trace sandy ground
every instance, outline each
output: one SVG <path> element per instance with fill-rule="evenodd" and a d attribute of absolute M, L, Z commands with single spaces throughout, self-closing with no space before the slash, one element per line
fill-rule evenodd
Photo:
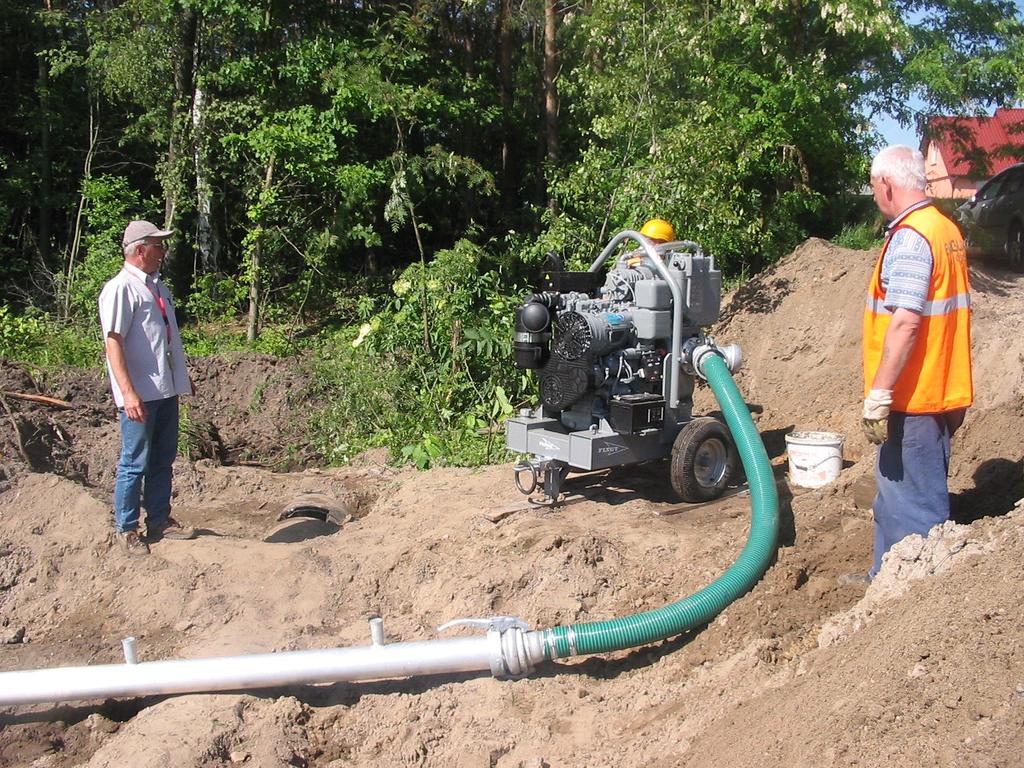
<path fill-rule="evenodd" d="M 0 708 L 0 766 L 495 766 L 923 766 L 1020 766 L 1024 721 L 1024 628 L 1019 618 L 1024 567 L 1024 396 L 1024 279 L 990 262 L 973 265 L 977 406 L 955 439 L 951 481 L 955 521 L 898 545 L 871 587 L 839 584 L 838 575 L 868 568 L 871 545 L 870 505 L 873 450 L 858 433 L 860 310 L 873 256 L 813 239 L 731 297 L 714 337 L 743 345 L 747 363 L 737 378 L 779 474 L 782 526 L 777 557 L 761 581 L 704 628 L 648 647 L 543 665 L 526 679 L 509 681 L 473 674 L 224 693 Z M 205 458 L 177 463 L 175 515 L 201 530 L 196 541 L 160 541 L 148 558 L 128 560 L 113 541 L 108 500 L 119 441 L 104 378 L 80 371 L 56 381 L 0 365 L 0 390 L 46 394 L 74 404 L 63 410 L 4 396 L 0 433 L 0 670 L 120 662 L 122 637 L 136 636 L 141 661 L 368 644 L 368 618 L 381 615 L 389 643 L 471 633 L 465 628 L 438 634 L 438 625 L 455 618 L 513 615 L 538 628 L 617 617 L 665 605 L 709 584 L 737 557 L 749 529 L 749 497 L 741 493 L 691 508 L 674 502 L 663 464 L 576 476 L 568 481 L 569 502 L 558 508 L 523 509 L 492 523 L 487 514 L 520 501 L 509 464 L 481 469 L 395 470 L 373 455 L 345 469 L 316 469 L 314 457 L 281 454 L 303 413 L 305 374 L 296 362 L 241 356 L 194 361 L 200 395 L 189 404 L 191 420 L 208 438 Z M 814 491 L 793 487 L 785 480 L 785 434 L 796 428 L 845 433 L 845 467 L 836 483 Z M 279 521 L 282 511 L 310 498 L 333 510 L 332 523 Z M 244 464 L 257 461 L 308 467 L 289 473 Z M 713 396 L 701 390 L 698 411 L 715 411 Z"/>

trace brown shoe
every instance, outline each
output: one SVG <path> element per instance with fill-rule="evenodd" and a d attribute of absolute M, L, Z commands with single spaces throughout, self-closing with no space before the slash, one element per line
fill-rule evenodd
<path fill-rule="evenodd" d="M 151 526 L 147 524 L 147 538 L 151 541 L 157 541 L 163 538 L 174 540 L 188 540 L 195 537 L 196 532 L 193 527 L 182 525 L 172 517 L 168 517 L 164 522 Z"/>
<path fill-rule="evenodd" d="M 117 532 L 116 536 L 123 550 L 130 556 L 139 556 L 148 554 L 150 550 L 146 542 L 142 540 L 137 531 L 133 530 Z"/>

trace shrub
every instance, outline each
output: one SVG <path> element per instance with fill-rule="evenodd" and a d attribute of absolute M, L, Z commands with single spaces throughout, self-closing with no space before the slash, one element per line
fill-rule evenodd
<path fill-rule="evenodd" d="M 431 263 L 410 265 L 394 281 L 391 295 L 373 307 L 365 303 L 359 309 L 367 322 L 330 336 L 324 343 L 316 373 L 316 387 L 328 404 L 309 420 L 315 446 L 332 462 L 343 462 L 356 453 L 377 445 L 387 445 L 393 457 L 410 461 L 422 468 L 444 464 L 473 465 L 504 458 L 504 448 L 497 434 L 499 424 L 527 400 L 532 378 L 511 363 L 516 286 L 508 284 L 499 270 L 481 268 L 484 252 L 463 240 L 455 248 L 439 252 Z"/>
<path fill-rule="evenodd" d="M 47 370 L 68 366 L 84 368 L 98 365 L 100 358 L 100 343 L 98 327 L 91 329 L 79 324 L 57 321 L 53 317 L 32 307 L 20 314 L 15 314 L 9 306 L 0 304 L 0 356 L 14 361 L 32 364 Z"/>
<path fill-rule="evenodd" d="M 845 226 L 839 234 L 835 237 L 834 242 L 838 245 L 848 248 L 860 250 L 867 250 L 880 247 L 882 239 L 873 223 L 859 223 Z"/>
<path fill-rule="evenodd" d="M 85 224 L 82 239 L 83 259 L 69 276 L 62 276 L 58 291 L 62 296 L 61 305 L 67 307 L 69 317 L 95 317 L 98 296 L 104 283 L 117 273 L 123 261 L 123 253 L 120 246 L 123 231 L 127 222 L 142 215 L 143 206 L 137 194 L 123 177 L 102 175 L 82 181 L 82 192 L 85 199 Z M 156 204 L 151 199 L 147 208 L 154 209 Z"/>

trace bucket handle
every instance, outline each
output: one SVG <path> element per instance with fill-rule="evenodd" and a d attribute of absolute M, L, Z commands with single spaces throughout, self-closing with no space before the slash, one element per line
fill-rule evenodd
<path fill-rule="evenodd" d="M 808 471 L 816 469 L 824 463 L 837 457 L 834 456 L 827 456 L 815 463 L 806 465 L 803 465 L 794 460 L 792 456 L 790 456 L 790 463 L 797 469 L 801 471 Z"/>

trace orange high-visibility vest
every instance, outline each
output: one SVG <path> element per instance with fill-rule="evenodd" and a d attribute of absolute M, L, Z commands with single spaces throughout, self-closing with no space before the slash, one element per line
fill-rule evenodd
<path fill-rule="evenodd" d="M 885 296 L 881 282 L 881 268 L 894 231 L 909 227 L 925 238 L 930 246 L 933 264 L 929 288 L 915 345 L 893 391 L 892 410 L 910 413 L 938 413 L 970 406 L 973 400 L 970 329 L 970 293 L 964 240 L 957 226 L 933 205 L 929 204 L 906 215 L 890 232 L 884 244 L 869 285 L 863 320 L 863 361 L 865 398 L 868 393 L 880 363 L 885 336 L 891 320 L 891 312 L 883 306 Z"/>

